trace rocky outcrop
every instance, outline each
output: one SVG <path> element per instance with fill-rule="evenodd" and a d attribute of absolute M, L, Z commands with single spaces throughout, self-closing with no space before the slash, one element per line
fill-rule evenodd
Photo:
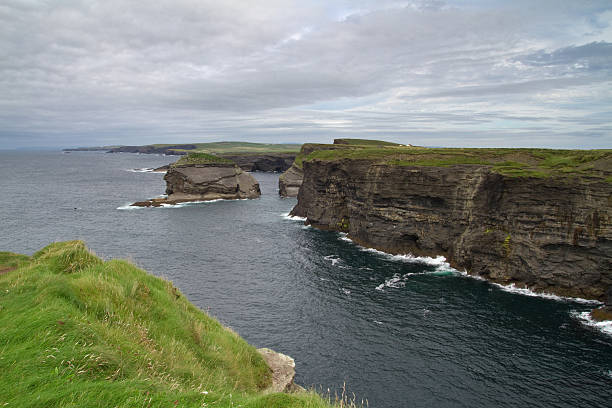
<path fill-rule="evenodd" d="M 166 192 L 169 200 L 202 200 L 225 199 L 249 199 L 258 198 L 261 194 L 258 182 L 253 176 L 243 171 L 234 164 L 226 164 L 217 163 L 213 164 L 204 164 L 181 166 L 172 166 L 164 177 L 167 184 Z"/>
<path fill-rule="evenodd" d="M 274 351 L 268 348 L 261 348 L 256 350 L 258 351 L 272 372 L 272 384 L 263 392 L 265 393 L 294 392 L 303 390 L 304 389 L 294 383 L 295 371 L 295 363 L 294 359 L 286 355 Z"/>
<path fill-rule="evenodd" d="M 263 154 L 259 153 L 257 154 L 218 154 L 218 156 L 231 160 L 237 164 L 242 169 L 246 171 L 278 172 L 282 172 L 288 170 L 292 164 L 295 158 L 297 153 L 277 153 Z"/>
<path fill-rule="evenodd" d="M 282 197 L 297 197 L 299 190 L 303 180 L 303 173 L 302 168 L 294 164 L 285 172 L 279 177 L 279 195 Z"/>
<path fill-rule="evenodd" d="M 168 198 L 159 198 L 132 204 L 134 206 L 150 206 L 157 207 L 167 204 L 174 204 L 193 201 L 207 201 L 219 199 L 249 199 L 258 198 L 261 194 L 258 182 L 253 176 L 243 171 L 233 163 L 211 163 L 205 164 L 170 166 L 164 178 L 167 184 L 166 193 Z"/>
<path fill-rule="evenodd" d="M 401 166 L 356 159 L 322 160 L 315 159 L 303 162 L 304 178 L 292 215 L 307 217 L 307 223 L 316 227 L 346 232 L 356 243 L 388 252 L 431 256 L 444 255 L 454 267 L 505 284 L 511 283 L 561 295 L 606 300 L 612 283 L 612 183 L 600 178 L 576 177 L 514 177 L 497 174 L 487 165 L 456 165 L 445 167 L 421 166 Z"/>

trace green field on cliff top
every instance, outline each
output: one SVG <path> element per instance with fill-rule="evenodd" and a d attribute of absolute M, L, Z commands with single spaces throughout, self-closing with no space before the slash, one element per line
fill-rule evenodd
<path fill-rule="evenodd" d="M 446 167 L 456 165 L 489 165 L 493 171 L 510 177 L 566 177 L 571 176 L 600 178 L 612 183 L 612 149 L 588 150 L 564 150 L 525 148 L 430 148 L 398 145 L 394 146 L 375 145 L 374 140 L 367 144 L 335 145 L 309 145 L 316 150 L 306 155 L 302 154 L 295 160 L 299 165 L 302 161 L 351 159 L 356 160 L 371 160 L 381 164 L 404 166 L 431 166 Z"/>
<path fill-rule="evenodd" d="M 297 153 L 300 149 L 301 144 L 274 144 L 262 143 L 240 142 L 213 142 L 209 143 L 193 143 L 197 148 L 193 150 L 181 149 L 172 149 L 173 151 L 182 152 L 202 152 L 214 154 L 234 154 L 277 153 Z M 157 148 L 162 148 L 170 146 L 176 146 L 176 144 L 154 144 L 150 146 L 153 146 Z"/>
<path fill-rule="evenodd" d="M 331 405 L 315 393 L 303 392 L 296 394 L 267 394 L 261 392 L 271 383 L 271 372 L 256 350 L 235 333 L 191 304 L 171 282 L 150 275 L 126 261 L 118 260 L 104 261 L 92 254 L 80 240 L 51 244 L 30 257 L 0 251 L 0 407 L 19 407 L 327 407 Z"/>
<path fill-rule="evenodd" d="M 200 152 L 190 152 L 185 156 L 181 157 L 176 163 L 171 164 L 171 167 L 186 166 L 190 165 L 205 164 L 230 164 L 234 163 L 233 161 L 225 158 L 206 153 Z"/>

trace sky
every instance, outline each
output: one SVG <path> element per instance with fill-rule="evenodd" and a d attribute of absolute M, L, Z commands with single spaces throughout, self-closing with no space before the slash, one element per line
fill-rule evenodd
<path fill-rule="evenodd" d="M 61 147 L 201 142 L 227 140 L 263 142 L 329 142 L 338 137 L 373 138 L 425 146 L 595 148 L 612 148 L 612 0 L 416 1 L 368 0 L 151 0 L 147 1 L 89 0 L 1 0 L 0 5 L 0 148 Z"/>

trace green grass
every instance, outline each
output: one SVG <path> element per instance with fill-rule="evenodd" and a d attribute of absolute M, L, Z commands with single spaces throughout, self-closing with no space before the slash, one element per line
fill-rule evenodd
<path fill-rule="evenodd" d="M 340 145 L 333 145 L 342 147 L 331 150 L 317 149 L 300 160 L 338 160 L 342 159 L 361 160 L 370 160 L 377 163 L 401 166 L 428 166 L 445 167 L 457 165 L 482 165 L 491 167 L 492 171 L 511 177 L 592 177 L 611 182 L 612 168 L 612 149 L 592 150 L 515 149 L 493 148 L 427 148 L 407 146 L 383 146 L 369 147 L 348 145 L 344 148 Z"/>
<path fill-rule="evenodd" d="M 0 277 L 0 406 L 15 407 L 267 407 L 328 407 L 328 403 L 312 392 L 264 395 L 261 391 L 271 382 L 269 369 L 254 348 L 232 331 L 191 304 L 171 282 L 150 275 L 126 261 L 116 260 L 104 262 L 89 251 L 81 240 L 50 244 L 31 257 L 0 252 L 0 267 L 6 270 Z"/>
<path fill-rule="evenodd" d="M 335 139 L 334 144 L 350 145 L 367 146 L 400 146 L 400 144 L 396 143 L 378 140 L 362 139 L 357 139 L 347 138 L 345 139 Z"/>
<path fill-rule="evenodd" d="M 176 162 L 171 165 L 173 167 L 186 165 L 203 164 L 230 164 L 234 163 L 233 161 L 228 159 L 216 156 L 211 154 L 200 152 L 195 152 L 189 153 L 186 156 L 182 157 Z"/>

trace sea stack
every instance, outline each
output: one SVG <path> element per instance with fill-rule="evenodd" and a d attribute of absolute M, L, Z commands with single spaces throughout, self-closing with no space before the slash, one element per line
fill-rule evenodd
<path fill-rule="evenodd" d="M 170 166 L 164 178 L 166 182 L 166 198 L 159 198 L 132 204 L 134 206 L 152 206 L 157 207 L 166 204 L 174 204 L 195 201 L 208 201 L 220 199 L 251 199 L 258 198 L 261 194 L 259 184 L 253 176 L 243 171 L 235 163 L 230 160 L 203 153 L 191 153 Z"/>

